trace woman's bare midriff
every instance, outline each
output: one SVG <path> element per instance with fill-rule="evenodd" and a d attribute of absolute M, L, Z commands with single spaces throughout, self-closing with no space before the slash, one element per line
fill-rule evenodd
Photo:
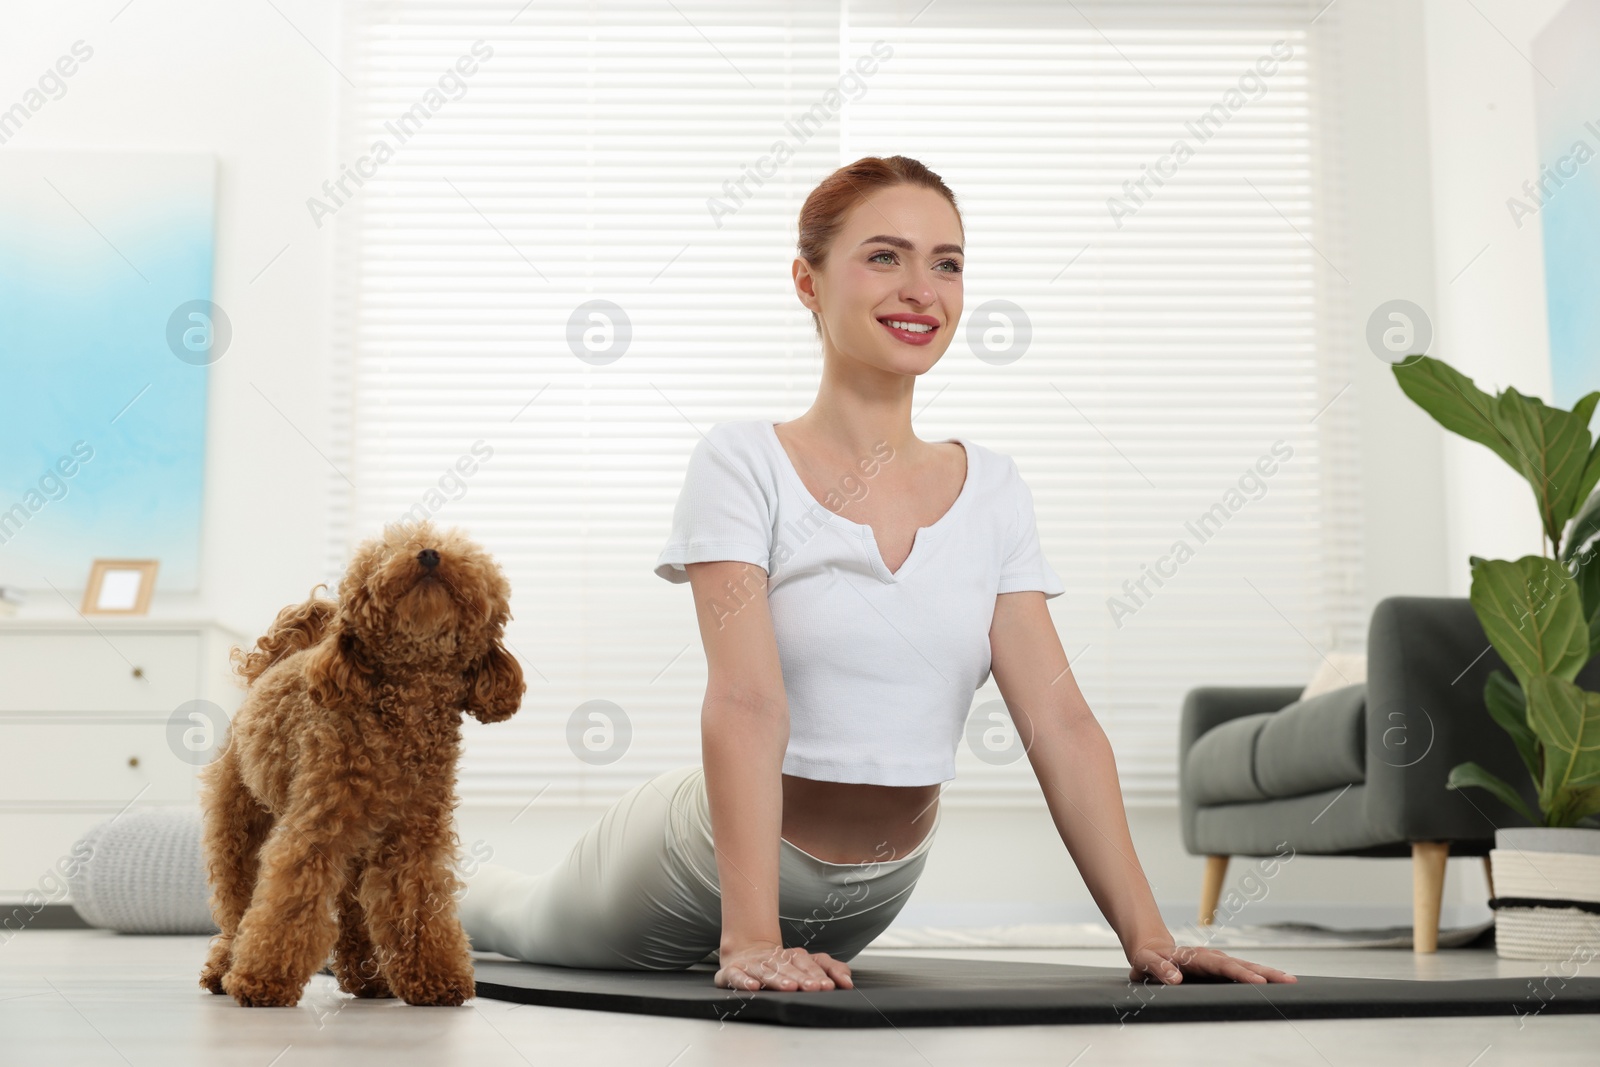
<path fill-rule="evenodd" d="M 867 863 L 891 860 L 904 856 L 922 842 L 934 824 L 941 785 L 905 787 L 823 781 L 783 774 L 782 838 L 816 858 L 833 863 Z"/>

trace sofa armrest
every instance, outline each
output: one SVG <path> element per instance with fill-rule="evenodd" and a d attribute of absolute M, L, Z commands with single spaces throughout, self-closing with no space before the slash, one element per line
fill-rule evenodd
<path fill-rule="evenodd" d="M 1299 698 L 1303 686 L 1211 686 L 1193 688 L 1186 694 L 1181 713 L 1178 758 L 1180 830 L 1184 847 L 1191 855 L 1199 854 L 1196 847 L 1198 807 L 1190 794 L 1191 784 L 1185 772 L 1186 755 L 1195 741 L 1208 731 L 1228 721 L 1245 716 L 1280 710 Z"/>

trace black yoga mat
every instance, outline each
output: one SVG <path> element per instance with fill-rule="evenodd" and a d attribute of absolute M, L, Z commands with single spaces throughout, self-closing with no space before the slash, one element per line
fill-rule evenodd
<path fill-rule="evenodd" d="M 1423 981 L 1297 975 L 1299 982 L 1247 984 L 1187 976 L 1176 986 L 1128 981 L 1127 968 L 883 955 L 864 952 L 850 962 L 856 989 L 820 991 L 734 991 L 713 986 L 714 965 L 703 963 L 675 972 L 589 970 L 476 958 L 477 996 L 536 1005 L 809 1027 L 955 1026 L 1042 1024 L 1122 1024 L 1138 1022 L 1214 1022 L 1255 1020 L 1600 1013 L 1600 978 L 1563 978 L 1553 969 L 1537 977 Z"/>

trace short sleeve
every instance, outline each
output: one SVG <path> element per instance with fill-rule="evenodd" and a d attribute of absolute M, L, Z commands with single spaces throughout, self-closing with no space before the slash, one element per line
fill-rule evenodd
<path fill-rule="evenodd" d="M 1043 591 L 1047 600 L 1065 592 L 1063 582 L 1045 558 L 1041 548 L 1031 490 L 1012 461 L 1010 483 L 1016 511 L 1016 515 L 1008 549 L 1000 570 L 998 593 L 1032 590 Z"/>
<path fill-rule="evenodd" d="M 653 570 L 670 583 L 687 583 L 686 563 L 726 560 L 744 561 L 769 569 L 772 522 L 769 500 L 749 467 L 743 461 L 744 453 L 733 438 L 715 428 L 696 443 L 687 466 L 684 482 L 674 509 L 670 537 Z"/>

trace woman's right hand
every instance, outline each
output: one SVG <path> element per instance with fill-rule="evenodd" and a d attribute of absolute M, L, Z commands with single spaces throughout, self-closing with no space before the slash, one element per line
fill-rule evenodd
<path fill-rule="evenodd" d="M 719 954 L 719 967 L 713 983 L 720 988 L 796 990 L 812 991 L 853 988 L 849 965 L 824 953 L 811 953 L 802 947 L 784 948 L 775 941 L 749 942 Z"/>

